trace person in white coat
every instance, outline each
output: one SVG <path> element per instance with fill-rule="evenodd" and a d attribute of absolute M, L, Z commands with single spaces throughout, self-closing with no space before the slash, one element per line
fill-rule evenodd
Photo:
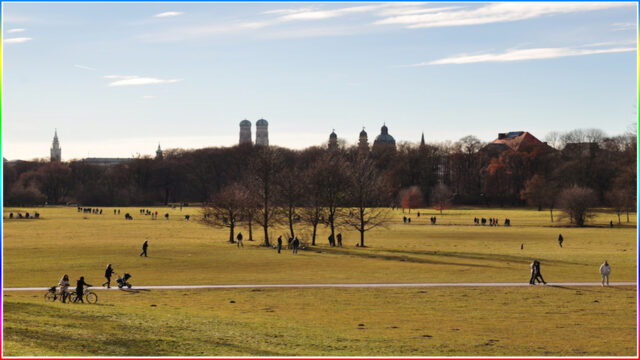
<path fill-rule="evenodd" d="M 69 297 L 69 290 L 68 290 L 70 285 L 69 278 L 67 274 L 64 274 L 60 281 L 59 282 L 60 289 L 60 293 L 62 297 L 62 302 L 65 303 L 67 298 Z"/>
<path fill-rule="evenodd" d="M 605 260 L 603 264 L 600 267 L 600 271 L 602 278 L 602 286 L 605 286 L 605 278 L 606 280 L 606 286 L 609 286 L 609 277 L 611 270 L 611 268 L 607 261 Z"/>

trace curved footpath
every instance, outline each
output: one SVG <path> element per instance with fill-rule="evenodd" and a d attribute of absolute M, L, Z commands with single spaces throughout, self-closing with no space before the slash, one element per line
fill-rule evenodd
<path fill-rule="evenodd" d="M 526 287 L 533 286 L 528 283 L 507 283 L 494 282 L 492 283 L 374 283 L 330 284 L 231 284 L 209 285 L 162 285 L 140 286 L 136 285 L 132 289 L 158 290 L 167 289 L 222 289 L 245 288 L 367 288 L 390 287 Z M 546 286 L 601 286 L 601 282 L 564 282 L 562 283 L 547 283 Z M 3 291 L 37 291 L 50 289 L 48 287 L 22 287 L 18 288 L 3 288 Z M 611 282 L 609 286 L 636 286 L 638 282 Z M 115 286 L 109 289 L 100 287 L 92 287 L 91 290 L 120 290 Z"/>

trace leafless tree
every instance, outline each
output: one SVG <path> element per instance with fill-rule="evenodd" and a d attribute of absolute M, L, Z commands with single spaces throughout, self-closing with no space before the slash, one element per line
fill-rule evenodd
<path fill-rule="evenodd" d="M 585 225 L 586 221 L 593 217 L 593 207 L 596 202 L 596 197 L 595 193 L 592 189 L 578 186 L 573 186 L 563 190 L 560 195 L 559 204 L 565 215 L 569 217 L 572 222 L 581 227 Z"/>
<path fill-rule="evenodd" d="M 347 194 L 347 188 L 349 180 L 348 175 L 348 166 L 343 154 L 339 152 L 330 152 L 321 157 L 315 165 L 317 167 L 314 171 L 318 174 L 322 190 L 322 202 L 327 212 L 327 217 L 324 222 L 330 227 L 331 235 L 335 239 L 335 232 L 336 228 L 341 222 L 342 213 L 341 208 L 344 204 Z"/>
<path fill-rule="evenodd" d="M 290 233 L 290 237 L 295 237 L 294 224 L 298 215 L 297 210 L 301 204 L 304 189 L 302 185 L 303 180 L 298 170 L 295 167 L 291 166 L 284 169 L 277 177 L 277 184 L 276 188 L 278 204 L 280 205 L 284 217 L 285 217 L 289 227 Z"/>
<path fill-rule="evenodd" d="M 247 199 L 247 189 L 241 186 L 236 184 L 226 187 L 211 200 L 203 205 L 203 218 L 202 222 L 207 225 L 220 228 L 229 228 L 229 242 L 234 243 L 234 232 L 242 217 Z"/>
<path fill-rule="evenodd" d="M 432 189 L 431 198 L 432 203 L 440 210 L 441 216 L 444 208 L 448 208 L 450 205 L 452 197 L 452 193 L 450 189 L 443 183 L 439 183 Z"/>
<path fill-rule="evenodd" d="M 317 226 L 327 217 L 326 209 L 323 205 L 323 192 L 322 175 L 318 166 L 312 166 L 303 172 L 302 179 L 303 177 L 302 185 L 303 183 L 304 190 L 302 195 L 303 205 L 299 210 L 301 220 L 305 223 L 312 226 L 313 229 L 311 238 L 312 240 L 312 247 L 316 245 Z"/>
<path fill-rule="evenodd" d="M 386 207 L 388 203 L 388 199 L 386 195 L 390 191 L 385 186 L 373 162 L 368 158 L 358 158 L 351 166 L 349 173 L 349 202 L 352 207 L 345 219 L 346 224 L 360 232 L 360 246 L 365 247 L 365 232 L 378 227 L 384 227 L 390 222 L 390 210 Z"/>
<path fill-rule="evenodd" d="M 257 223 L 263 227 L 264 233 L 264 246 L 270 246 L 268 228 L 278 221 L 278 210 L 275 203 L 275 189 L 277 178 L 277 174 L 283 169 L 283 163 L 280 149 L 266 146 L 259 148 L 256 152 L 254 157 L 251 161 L 248 174 L 250 187 L 251 191 L 256 197 L 260 206 L 257 210 L 255 219 Z"/>

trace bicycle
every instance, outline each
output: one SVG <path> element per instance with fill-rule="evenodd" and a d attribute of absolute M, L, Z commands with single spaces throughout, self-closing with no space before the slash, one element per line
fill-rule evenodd
<path fill-rule="evenodd" d="M 84 299 L 90 304 L 94 304 L 97 302 L 98 298 L 97 294 L 96 294 L 90 290 L 88 286 L 85 287 L 84 295 Z M 69 293 L 69 300 L 75 303 L 79 301 L 81 301 L 80 300 L 77 295 L 76 291 L 73 291 Z"/>
<path fill-rule="evenodd" d="M 57 292 L 56 290 L 56 286 L 51 286 L 48 290 L 44 295 L 44 300 L 48 302 L 55 302 L 59 297 L 61 302 L 62 302 L 63 297 L 61 292 Z M 70 299 L 69 294 L 67 297 Z"/>

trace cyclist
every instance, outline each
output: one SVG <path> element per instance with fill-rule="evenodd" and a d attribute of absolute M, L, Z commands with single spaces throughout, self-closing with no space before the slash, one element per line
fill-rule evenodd
<path fill-rule="evenodd" d="M 69 278 L 67 274 L 66 275 L 65 273 L 59 282 L 60 289 L 60 293 L 62 297 L 62 302 L 65 303 L 69 293 L 68 289 L 70 285 Z"/>
<path fill-rule="evenodd" d="M 76 291 L 76 299 L 74 299 L 74 301 L 78 301 L 78 300 L 83 303 L 84 303 L 83 299 L 84 295 L 84 287 L 86 286 L 88 287 L 93 286 L 85 282 L 84 277 L 85 276 L 81 276 L 79 280 L 77 280 Z"/>

